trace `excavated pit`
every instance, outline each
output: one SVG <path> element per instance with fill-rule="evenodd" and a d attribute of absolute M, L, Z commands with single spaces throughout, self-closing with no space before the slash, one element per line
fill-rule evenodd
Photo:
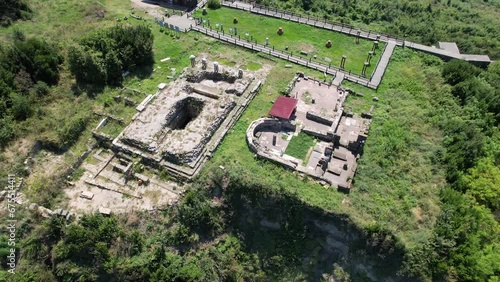
<path fill-rule="evenodd" d="M 175 130 L 184 130 L 188 125 L 190 123 L 198 117 L 203 110 L 205 104 L 203 100 L 197 99 L 193 97 L 189 97 L 177 102 L 174 107 L 173 114 L 171 118 L 167 123 L 166 127 Z"/>
<path fill-rule="evenodd" d="M 141 156 L 143 161 L 149 165 L 164 168 L 174 175 L 189 178 L 197 172 L 206 159 L 210 158 L 219 143 L 246 107 L 260 86 L 262 82 L 254 82 L 255 76 L 251 73 L 244 73 L 240 78 L 239 69 L 222 66 L 216 71 L 209 64 L 205 70 L 199 65 L 185 69 L 180 77 L 159 90 L 156 94 L 146 100 L 131 122 L 113 142 L 113 149 L 129 154 Z"/>

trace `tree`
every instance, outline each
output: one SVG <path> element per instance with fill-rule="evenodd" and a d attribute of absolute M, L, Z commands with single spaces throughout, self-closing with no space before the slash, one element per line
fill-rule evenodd
<path fill-rule="evenodd" d="M 182 203 L 179 207 L 179 218 L 181 222 L 192 230 L 198 231 L 202 234 L 208 234 L 212 235 L 218 232 L 222 229 L 222 223 L 216 210 L 210 206 L 210 201 L 202 195 L 203 191 L 197 190 L 190 190 L 186 195 Z"/>
<path fill-rule="evenodd" d="M 498 91 L 499 90 L 500 90 L 500 61 L 496 61 L 491 63 L 488 67 L 487 71 L 482 73 L 481 76 L 482 77 L 493 87 Z"/>
<path fill-rule="evenodd" d="M 480 73 L 479 69 L 466 61 L 454 59 L 447 63 L 443 67 L 442 74 L 448 84 L 455 85 L 468 79 L 474 77 Z"/>
<path fill-rule="evenodd" d="M 221 8 L 221 5 L 220 0 L 209 0 L 207 3 L 207 7 L 211 9 L 217 9 Z"/>
<path fill-rule="evenodd" d="M 467 188 L 467 194 L 472 195 L 479 203 L 484 204 L 491 209 L 494 210 L 500 209 L 500 167 L 495 166 L 493 158 L 483 158 L 478 161 L 477 165 L 467 171 L 462 180 Z"/>
<path fill-rule="evenodd" d="M 1 148 L 5 147 L 8 143 L 10 141 L 14 138 L 15 134 L 14 135 L 14 130 L 12 126 L 13 122 L 10 118 L 11 117 L 6 117 L 4 118 L 0 118 L 0 148 Z"/>
<path fill-rule="evenodd" d="M 100 85 L 104 85 L 106 82 L 106 68 L 104 60 L 102 58 L 102 53 L 80 46 L 72 46 L 68 51 L 68 58 L 71 72 L 75 75 L 77 81 L 85 83 L 92 83 Z"/>
<path fill-rule="evenodd" d="M 0 25 L 4 26 L 8 26 L 14 21 L 18 19 L 26 19 L 30 18 L 31 10 L 26 2 L 22 0 L 0 0 Z"/>
<path fill-rule="evenodd" d="M 12 104 L 11 108 L 11 112 L 14 118 L 21 121 L 26 119 L 32 114 L 31 100 L 30 98 L 16 93 L 12 93 L 10 97 L 11 102 Z"/>
<path fill-rule="evenodd" d="M 452 90 L 452 94 L 460 99 L 462 105 L 465 105 L 468 99 L 475 98 L 482 104 L 481 108 L 488 111 L 488 105 L 493 99 L 493 102 L 498 103 L 498 101 L 495 101 L 495 89 L 484 80 L 476 77 L 472 77 L 458 83 L 454 86 Z"/>
<path fill-rule="evenodd" d="M 445 130 L 446 134 L 444 140 L 444 144 L 447 150 L 445 155 L 445 159 L 447 164 L 447 176 L 449 183 L 455 184 L 457 180 L 459 180 L 460 175 L 468 169 L 473 167 L 478 159 L 484 154 L 484 135 L 479 128 L 475 125 L 474 121 L 467 120 L 463 120 L 459 118 L 455 118 L 447 123 Z"/>
<path fill-rule="evenodd" d="M 118 55 L 116 51 L 112 50 L 113 51 L 108 52 L 105 57 L 104 63 L 106 67 L 106 72 L 107 84 L 112 85 L 119 85 L 123 82 L 123 77 L 122 72 L 123 74 L 122 64 L 120 60 L 118 59 Z"/>
<path fill-rule="evenodd" d="M 313 5 L 314 1 L 312 0 L 301 0 L 301 5 L 304 10 L 307 11 L 311 9 Z"/>
<path fill-rule="evenodd" d="M 141 65 L 152 62 L 152 56 L 153 36 L 150 29 L 145 26 L 138 26 L 126 27 L 118 25 L 108 29 L 92 34 L 80 41 L 79 45 L 69 48 L 69 60 L 71 72 L 74 74 L 78 82 L 88 83 L 100 85 L 120 85 L 123 79 L 122 74 L 124 70 L 129 70 Z"/>
<path fill-rule="evenodd" d="M 44 82 L 42 81 L 38 81 L 34 86 L 32 90 L 34 94 L 38 97 L 42 97 L 48 95 L 50 91 L 49 86 Z"/>
<path fill-rule="evenodd" d="M 434 276 L 435 280 L 440 280 L 446 276 L 453 275 L 464 281 L 488 281 L 489 278 L 494 278 L 500 271 L 500 253 L 497 251 L 500 246 L 498 239 L 500 236 L 500 226 L 486 207 L 476 205 L 472 199 L 463 195 L 459 192 L 447 188 L 442 191 L 441 196 L 443 203 L 441 213 L 436 223 L 433 242 L 436 255 L 432 259 L 431 265 L 434 269 Z M 449 273 L 452 268 L 453 273 Z"/>
<path fill-rule="evenodd" d="M 57 83 L 59 79 L 59 66 L 63 61 L 63 57 L 56 45 L 40 39 L 34 38 L 30 38 L 24 41 L 15 41 L 13 47 L 6 50 L 6 57 L 9 59 L 7 64 L 11 71 L 16 73 L 21 69 L 23 69 L 30 74 L 31 78 L 34 82 L 40 81 L 40 80 L 52 85 Z"/>

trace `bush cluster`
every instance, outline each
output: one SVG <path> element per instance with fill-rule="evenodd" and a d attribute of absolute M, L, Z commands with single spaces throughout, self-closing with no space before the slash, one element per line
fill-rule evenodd
<path fill-rule="evenodd" d="M 153 36 L 150 29 L 146 26 L 132 26 L 128 27 L 120 25 L 95 33 L 82 39 L 78 45 L 70 47 L 68 54 L 70 69 L 79 83 L 85 83 L 97 85 L 120 85 L 123 79 L 122 72 L 133 69 L 137 66 L 143 65 L 152 61 L 153 53 Z"/>
<path fill-rule="evenodd" d="M 207 3 L 207 7 L 211 9 L 217 9 L 221 8 L 221 4 L 220 0 L 209 0 Z"/>
<path fill-rule="evenodd" d="M 41 39 L 31 38 L 24 40 L 24 35 L 20 36 L 18 35 L 11 46 L 0 47 L 0 148 L 6 145 L 14 136 L 15 122 L 24 120 L 31 116 L 37 99 L 48 94 L 49 90 L 49 85 L 57 84 L 59 80 L 59 66 L 63 62 L 63 58 L 58 47 L 56 45 Z"/>

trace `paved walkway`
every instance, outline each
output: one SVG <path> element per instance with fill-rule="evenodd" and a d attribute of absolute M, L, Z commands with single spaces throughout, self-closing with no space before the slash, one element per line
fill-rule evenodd
<path fill-rule="evenodd" d="M 193 27 L 196 23 L 194 19 L 192 18 L 192 14 L 202 7 L 206 4 L 208 0 L 204 0 L 199 2 L 198 2 L 197 6 L 192 10 L 191 11 L 186 13 L 182 13 L 182 15 L 172 15 L 164 20 L 166 24 L 170 25 L 179 27 L 180 32 L 188 32 L 191 28 L 192 25 Z"/>
<path fill-rule="evenodd" d="M 396 42 L 390 40 L 386 45 L 384 52 L 381 57 L 377 65 L 374 73 L 371 79 L 370 84 L 376 87 L 379 85 L 381 81 L 389 62 L 396 45 Z"/>
<path fill-rule="evenodd" d="M 225 6 L 233 7 L 239 9 L 248 10 L 246 11 L 251 11 L 254 7 L 252 4 L 238 1 L 230 2 L 232 1 L 221 1 L 221 4 Z"/>
<path fill-rule="evenodd" d="M 332 83 L 332 85 L 336 86 L 340 86 L 344 79 L 344 73 L 338 72 L 337 73 L 337 74 L 335 78 Z"/>
<path fill-rule="evenodd" d="M 442 58 L 451 59 L 458 59 L 473 62 L 480 62 L 491 63 L 489 56 L 485 55 L 463 54 L 458 53 L 447 50 L 440 49 L 433 46 L 428 46 L 412 42 L 406 41 L 404 46 L 414 49 L 428 53 L 433 54 Z"/>
<path fill-rule="evenodd" d="M 195 24 L 195 20 L 190 17 L 189 17 L 187 13 L 186 13 L 181 16 L 177 15 L 173 15 L 165 19 L 165 23 L 170 25 L 179 27 L 180 31 L 183 32 L 187 32 L 189 31 L 191 26 Z"/>
<path fill-rule="evenodd" d="M 282 59 L 323 72 L 330 75 L 337 76 L 338 73 L 343 73 L 345 79 L 371 88 L 376 89 L 378 85 L 371 84 L 368 79 L 351 73 L 346 72 L 343 70 L 316 62 L 299 57 L 291 55 L 282 51 L 276 51 L 271 48 L 234 37 L 228 34 L 224 34 L 219 32 L 210 30 L 201 26 L 192 26 L 192 29 L 199 32 L 225 42 L 246 48 L 256 51 L 265 53 L 278 58 Z"/>

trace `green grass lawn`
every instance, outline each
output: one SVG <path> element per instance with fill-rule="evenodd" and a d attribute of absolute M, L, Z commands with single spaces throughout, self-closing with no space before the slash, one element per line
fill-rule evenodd
<path fill-rule="evenodd" d="M 406 49 L 397 49 L 387 71 L 382 85 L 377 92 L 355 84 L 346 85 L 365 96 L 351 96 L 346 103 L 357 113 L 368 110 L 372 104 L 376 103 L 373 119 L 363 155 L 360 159 L 353 190 L 350 194 L 345 195 L 332 189 L 326 189 L 312 181 L 267 160 L 256 159 L 246 144 L 245 133 L 251 121 L 266 115 L 279 93 L 279 89 L 288 83 L 293 71 L 282 67 L 283 62 L 279 61 L 268 77 L 260 92 L 251 103 L 241 118 L 230 131 L 201 174 L 222 165 L 231 170 L 241 177 L 279 189 L 284 189 L 295 194 L 302 200 L 313 206 L 318 207 L 328 212 L 346 214 L 360 226 L 365 227 L 377 225 L 390 230 L 407 246 L 413 246 L 426 239 L 430 234 L 439 210 L 438 190 L 445 184 L 444 169 L 432 162 L 433 157 L 441 148 L 442 133 L 432 125 L 430 114 L 438 109 L 432 103 L 433 87 L 430 83 L 440 76 L 438 67 L 424 65 L 419 53 Z M 372 102 L 374 95 L 380 98 L 379 102 Z M 291 139 L 298 141 L 300 136 Z"/>
<path fill-rule="evenodd" d="M 305 159 L 309 150 L 313 145 L 314 147 L 314 138 L 311 136 L 304 133 L 300 133 L 296 136 L 292 137 L 286 149 L 285 153 L 296 158 L 306 161 Z"/>
<path fill-rule="evenodd" d="M 64 0 L 58 1 L 30 0 L 29 4 L 34 13 L 31 20 L 23 21 L 18 21 L 7 28 L 0 28 L 0 40 L 4 40 L 11 34 L 14 29 L 20 30 L 28 36 L 40 36 L 43 38 L 56 41 L 63 45 L 67 44 L 71 38 L 81 36 L 91 31 L 111 26 L 116 23 L 116 18 L 126 16 L 131 12 L 130 4 L 119 0 L 108 0 L 104 1 L 86 0 Z"/>
<path fill-rule="evenodd" d="M 308 51 L 308 58 L 316 54 L 317 58 L 312 60 L 328 65 L 327 57 L 331 62 L 332 66 L 339 67 L 340 62 L 343 55 L 347 56 L 345 67 L 346 70 L 360 75 L 365 60 L 373 45 L 373 41 L 369 40 L 361 39 L 358 45 L 355 42 L 355 37 L 306 25 L 279 19 L 257 15 L 247 12 L 224 7 L 216 10 L 208 10 L 208 15 L 203 16 L 201 10 L 196 12 L 194 16 L 209 20 L 212 29 L 216 29 L 216 24 L 223 24 L 225 33 L 230 33 L 229 28 L 236 27 L 241 38 L 246 38 L 246 33 L 260 44 L 265 44 L 265 39 L 269 37 L 269 44 L 278 50 L 285 51 L 285 46 L 289 47 L 288 52 L 293 52 L 294 55 L 305 57 L 304 55 L 300 55 L 300 51 Z M 371 65 L 367 70 L 367 76 L 371 75 L 380 57 L 385 45 L 381 42 L 377 51 L 371 61 Z M 330 48 L 326 48 L 325 44 L 330 39 L 334 45 Z M 284 32 L 281 36 L 276 33 L 279 27 L 283 28 Z M 238 18 L 238 24 L 233 24 L 233 17 Z"/>
<path fill-rule="evenodd" d="M 121 125 L 117 122 L 108 120 L 107 124 L 99 129 L 100 132 L 104 133 L 113 137 L 115 137 L 126 127 L 123 125 Z"/>

